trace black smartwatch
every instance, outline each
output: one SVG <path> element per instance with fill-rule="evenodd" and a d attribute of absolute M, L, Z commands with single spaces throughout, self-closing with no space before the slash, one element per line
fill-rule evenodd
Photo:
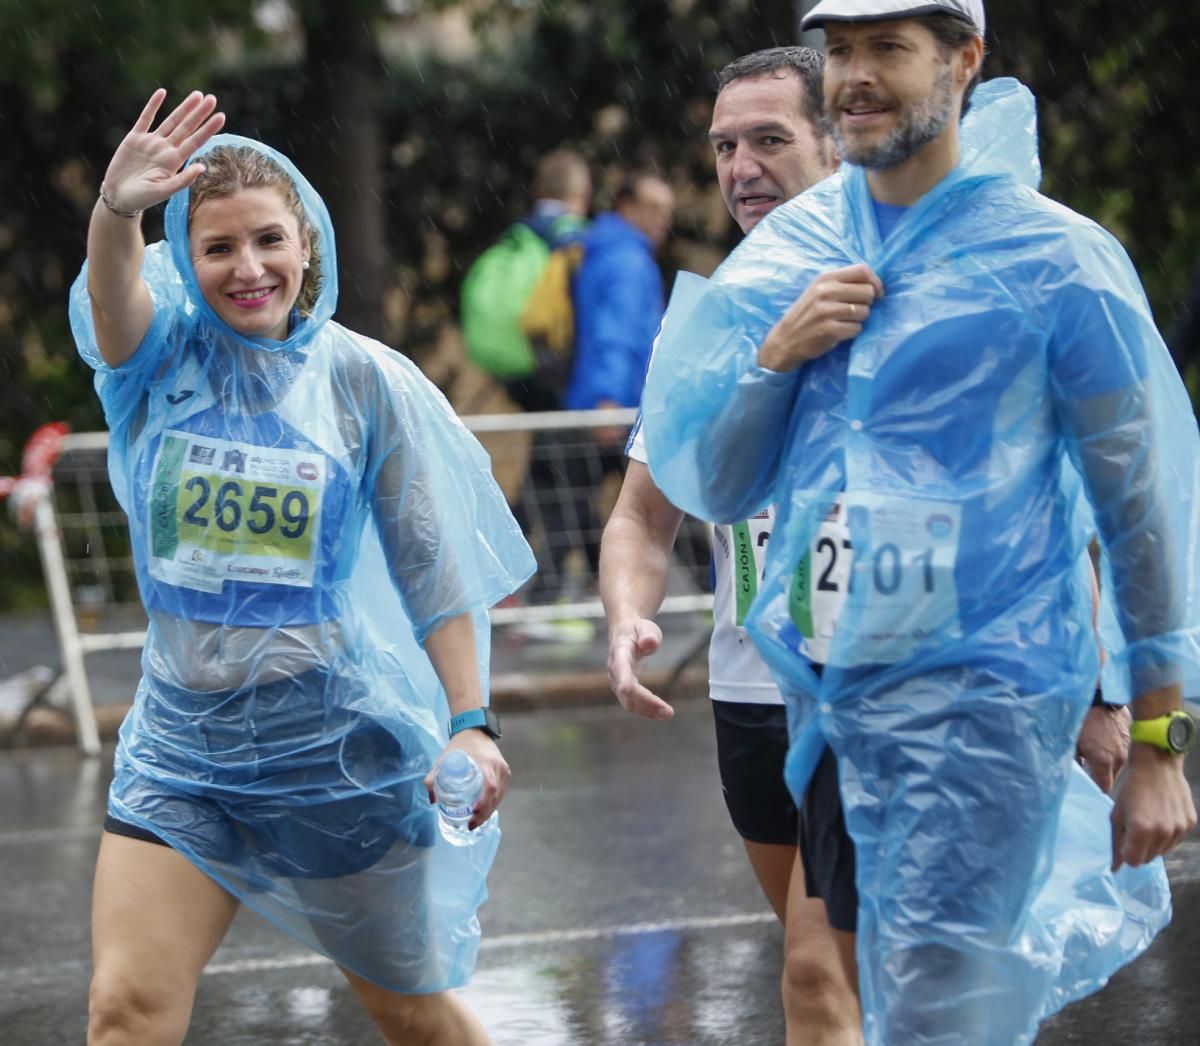
<path fill-rule="evenodd" d="M 489 706 L 471 709 L 452 717 L 450 721 L 449 733 L 451 737 L 467 729 L 480 729 L 494 740 L 499 740 L 502 735 L 499 717 Z"/>

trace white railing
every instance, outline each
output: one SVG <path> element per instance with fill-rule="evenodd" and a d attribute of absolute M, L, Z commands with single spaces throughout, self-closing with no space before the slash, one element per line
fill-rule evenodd
<path fill-rule="evenodd" d="M 54 487 L 38 499 L 33 522 L 62 662 L 61 685 L 69 690 L 81 750 L 94 755 L 101 748 L 84 658 L 94 652 L 140 649 L 146 637 L 145 628 L 105 630 L 101 627 L 81 627 L 81 617 L 87 617 L 91 626 L 99 626 L 115 603 L 122 575 L 126 594 L 133 592 L 132 560 L 126 553 L 109 557 L 107 536 L 116 528 L 128 533 L 108 487 L 106 466 L 107 432 L 92 432 L 67 435 L 54 476 Z M 486 443 L 504 435 L 528 437 L 516 450 L 491 448 L 494 468 L 515 463 L 498 459 L 514 453 L 525 462 L 515 461 L 517 475 L 525 475 L 529 462 L 545 451 L 565 461 L 575 455 L 600 454 L 588 432 L 598 428 L 630 427 L 637 413 L 633 410 L 616 409 L 575 412 L 523 413 L 463 416 L 463 423 Z M 588 589 L 587 595 L 492 608 L 493 625 L 509 626 L 574 618 L 602 619 L 604 607 L 595 591 L 595 577 L 586 568 L 574 576 L 575 589 Z M 534 547 L 551 545 L 555 536 L 544 531 L 546 517 L 563 518 L 563 511 L 552 512 L 546 499 L 574 502 L 591 493 L 517 479 L 515 499 Z M 690 591 L 669 593 L 660 611 L 665 614 L 699 612 L 711 609 L 712 595 L 693 583 Z M 599 541 L 599 514 L 586 532 L 559 534 L 559 546 Z M 696 576 L 705 565 L 692 561 L 685 572 Z M 543 547 L 538 562 L 544 565 L 552 557 Z M 90 584 L 76 583 L 85 574 Z"/>

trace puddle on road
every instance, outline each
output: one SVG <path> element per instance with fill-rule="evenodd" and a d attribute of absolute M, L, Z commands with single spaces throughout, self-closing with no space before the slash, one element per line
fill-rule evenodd
<path fill-rule="evenodd" d="M 299 1022 L 315 1023 L 329 1018 L 333 1010 L 333 994 L 328 988 L 320 987 L 293 988 L 286 996 L 285 1005 L 290 1017 Z"/>
<path fill-rule="evenodd" d="M 775 931 L 755 930 L 750 937 L 731 939 L 729 935 L 674 932 L 629 935 L 573 948 L 571 954 L 494 955 L 462 993 L 500 1046 L 630 1046 L 680 1044 L 689 1046 L 782 1039 L 783 1030 L 778 991 L 781 940 Z M 747 1039 L 749 1027 L 759 1032 Z"/>

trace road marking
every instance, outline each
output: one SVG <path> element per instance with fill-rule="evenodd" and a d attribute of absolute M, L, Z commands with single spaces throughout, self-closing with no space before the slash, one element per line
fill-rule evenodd
<path fill-rule="evenodd" d="M 486 937 L 481 941 L 481 951 L 491 951 L 517 947 L 533 947 L 659 933 L 718 929 L 761 925 L 777 922 L 775 915 L 767 911 L 716 916 L 684 918 L 652 922 L 511 934 Z M 209 964 L 204 971 L 204 975 L 213 975 L 299 968 L 331 963 L 326 957 L 309 952 L 258 959 L 237 959 Z"/>
<path fill-rule="evenodd" d="M 686 930 L 702 930 L 755 925 L 777 922 L 776 916 L 768 911 L 714 916 L 702 916 L 633 924 L 502 935 L 483 939 L 480 946 L 483 950 L 591 940 Z"/>
<path fill-rule="evenodd" d="M 754 926 L 775 923 L 777 918 L 769 911 L 711 916 L 701 916 L 651 922 L 510 934 L 485 937 L 481 943 L 481 951 L 488 952 L 520 947 L 535 947 L 667 932 L 694 931 Z M 202 971 L 205 976 L 303 968 L 333 964 L 326 956 L 307 951 L 259 958 L 233 958 L 219 962 L 212 962 Z M 0 966 L 0 975 L 8 984 L 42 980 L 61 980 L 65 977 L 86 976 L 92 964 L 82 959 L 67 959 L 61 961 L 14 967 Z"/>

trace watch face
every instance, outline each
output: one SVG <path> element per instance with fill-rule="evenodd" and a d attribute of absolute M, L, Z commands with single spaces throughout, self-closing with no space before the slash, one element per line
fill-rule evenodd
<path fill-rule="evenodd" d="M 1185 714 L 1173 717 L 1167 729 L 1167 737 L 1168 743 L 1173 751 L 1183 753 L 1190 751 L 1196 736 L 1196 725 L 1189 715 Z"/>
<path fill-rule="evenodd" d="M 499 717 L 496 713 L 489 708 L 485 708 L 486 731 L 496 740 L 501 738 L 502 734 Z"/>

